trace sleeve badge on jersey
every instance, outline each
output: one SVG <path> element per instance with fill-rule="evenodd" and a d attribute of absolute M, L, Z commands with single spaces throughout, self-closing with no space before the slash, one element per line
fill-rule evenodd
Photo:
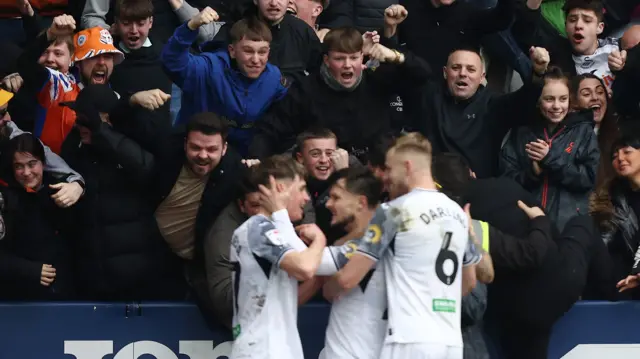
<path fill-rule="evenodd" d="M 346 244 L 346 250 L 344 256 L 348 259 L 350 259 L 357 250 L 357 244 L 354 242 L 350 242 Z"/>
<path fill-rule="evenodd" d="M 376 224 L 373 224 L 369 226 L 365 235 L 365 241 L 369 243 L 373 243 L 374 244 L 379 242 L 381 238 L 382 232 L 380 227 Z"/>
<path fill-rule="evenodd" d="M 275 246 L 281 246 L 284 244 L 277 229 L 271 229 L 264 234 L 271 244 Z"/>

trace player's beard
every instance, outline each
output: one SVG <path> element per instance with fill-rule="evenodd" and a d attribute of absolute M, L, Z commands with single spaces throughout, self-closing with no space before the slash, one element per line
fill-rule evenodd
<path fill-rule="evenodd" d="M 337 222 L 330 227 L 335 228 L 339 228 L 349 232 L 351 228 L 350 229 L 351 225 L 355 222 L 355 215 L 352 214 Z"/>

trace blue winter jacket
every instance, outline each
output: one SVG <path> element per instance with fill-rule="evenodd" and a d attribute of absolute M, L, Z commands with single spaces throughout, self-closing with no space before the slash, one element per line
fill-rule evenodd
<path fill-rule="evenodd" d="M 184 24 L 178 27 L 163 49 L 161 58 L 164 68 L 174 83 L 182 89 L 182 105 L 175 124 L 185 124 L 193 114 L 204 112 L 213 112 L 226 118 L 231 125 L 228 141 L 244 155 L 250 143 L 253 132 L 253 123 L 260 118 L 270 105 L 284 96 L 287 90 L 286 81 L 277 67 L 268 63 L 263 73 L 255 80 L 249 79 L 234 67 L 226 49 L 211 53 L 204 53 L 196 55 L 190 53 L 190 48 L 198 35 L 198 31 L 192 31 Z"/>

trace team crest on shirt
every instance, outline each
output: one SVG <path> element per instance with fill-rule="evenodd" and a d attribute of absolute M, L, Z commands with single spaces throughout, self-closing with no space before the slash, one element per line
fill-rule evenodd
<path fill-rule="evenodd" d="M 269 242 L 275 246 L 282 246 L 283 242 L 277 229 L 271 229 L 264 234 L 269 241 Z"/>
<path fill-rule="evenodd" d="M 382 232 L 380 226 L 376 224 L 373 224 L 369 226 L 365 235 L 365 241 L 369 243 L 377 243 L 380 241 Z"/>

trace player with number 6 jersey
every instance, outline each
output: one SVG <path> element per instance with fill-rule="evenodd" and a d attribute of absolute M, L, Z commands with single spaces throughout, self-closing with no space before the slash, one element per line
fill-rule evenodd
<path fill-rule="evenodd" d="M 413 133 L 399 138 L 387 152 L 385 180 L 392 201 L 380 206 L 370 223 L 366 235 L 359 241 L 357 251 L 333 279 L 325 285 L 325 292 L 331 299 L 356 286 L 377 261 L 384 273 L 387 291 L 388 321 L 384 344 L 380 355 L 380 359 L 461 359 L 463 347 L 460 324 L 461 299 L 464 285 L 467 292 L 475 283 L 475 264 L 481 260 L 481 255 L 469 239 L 469 221 L 467 215 L 459 205 L 444 194 L 437 191 L 431 172 L 431 145 L 421 134 Z"/>

